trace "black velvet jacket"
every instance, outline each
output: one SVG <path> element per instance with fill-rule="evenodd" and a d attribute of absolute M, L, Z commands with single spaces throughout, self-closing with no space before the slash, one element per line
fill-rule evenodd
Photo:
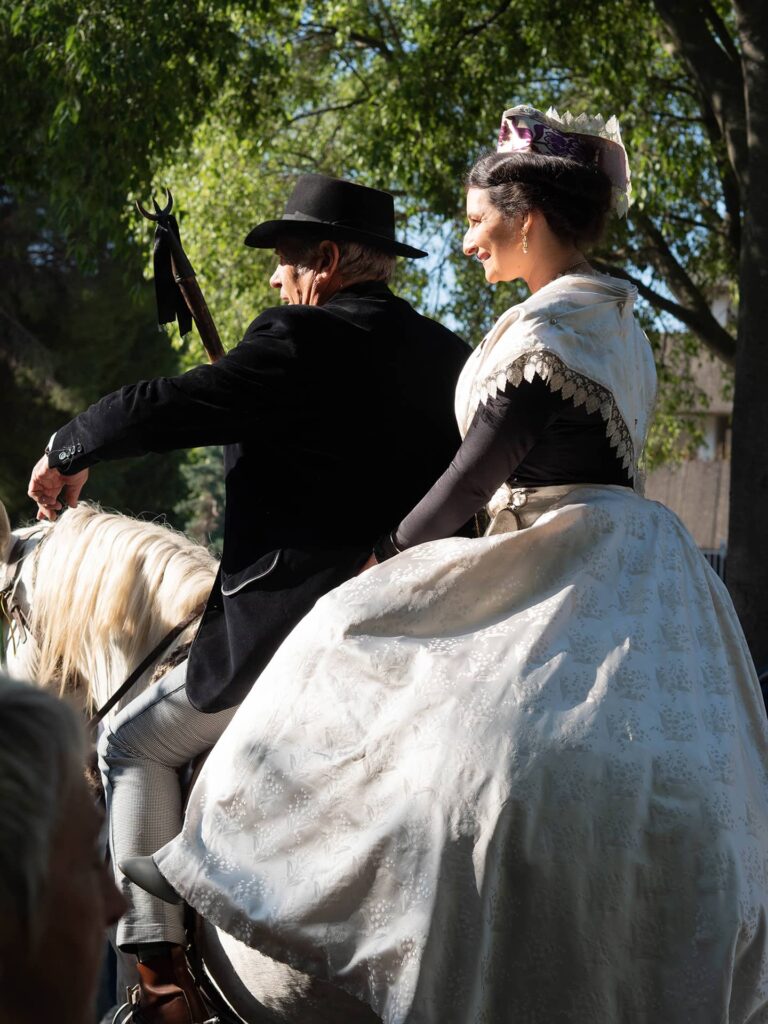
<path fill-rule="evenodd" d="M 410 510 L 449 464 L 460 443 L 453 410 L 455 382 L 470 350 L 454 333 L 420 315 L 380 283 L 366 283 L 337 292 L 323 307 L 283 306 L 266 310 L 251 324 L 242 342 L 219 362 L 196 368 L 181 376 L 141 382 L 109 394 L 55 433 L 48 463 L 68 474 L 103 460 L 190 447 L 225 444 L 226 504 L 222 563 L 188 660 L 187 691 L 193 706 L 213 712 L 239 703 L 285 636 L 321 595 L 351 576 L 364 563 L 377 537 Z"/>

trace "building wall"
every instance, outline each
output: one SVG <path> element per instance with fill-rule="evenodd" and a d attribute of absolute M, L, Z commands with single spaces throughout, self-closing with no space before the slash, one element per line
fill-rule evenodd
<path fill-rule="evenodd" d="M 700 548 L 715 550 L 727 545 L 728 533 L 728 510 L 730 479 L 730 460 L 721 458 L 709 460 L 695 459 L 659 468 L 648 475 L 645 488 L 646 497 L 661 502 L 672 510 L 682 521 Z"/>

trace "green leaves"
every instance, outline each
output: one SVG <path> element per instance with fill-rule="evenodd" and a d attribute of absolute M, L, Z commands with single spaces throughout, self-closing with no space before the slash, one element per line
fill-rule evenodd
<path fill-rule="evenodd" d="M 395 193 L 399 233 L 436 254 L 424 264 L 401 262 L 397 288 L 476 343 L 503 307 L 521 296 L 513 285 L 489 289 L 477 267 L 462 256 L 463 177 L 476 156 L 494 146 L 501 112 L 516 103 L 619 115 L 631 162 L 636 206 L 628 222 L 614 223 L 599 255 L 671 302 L 689 302 L 677 286 L 673 265 L 681 267 L 703 302 L 736 280 L 739 222 L 725 146 L 707 121 L 702 100 L 651 1 L 481 0 L 461 5 L 452 0 L 332 0 L 328 2 L 203 0 L 172 6 L 149 0 L 28 0 L 14 4 L 0 27 L 0 86 L 6 99 L 0 149 L 3 182 L 23 209 L 44 200 L 46 230 L 58 239 L 78 272 L 97 272 L 106 252 L 137 288 L 136 253 L 149 276 L 150 230 L 134 213 L 132 203 L 170 185 L 175 195 L 184 241 L 226 345 L 233 346 L 258 310 L 274 300 L 267 283 L 273 257 L 242 246 L 252 224 L 279 213 L 296 173 L 317 170 L 358 179 Z M 646 307 L 651 330 L 684 339 L 680 325 Z M 668 415 L 685 397 L 662 364 Z M 187 366 L 202 356 L 175 338 L 179 360 Z M 723 32 L 733 31 L 729 4 L 718 0 Z"/>

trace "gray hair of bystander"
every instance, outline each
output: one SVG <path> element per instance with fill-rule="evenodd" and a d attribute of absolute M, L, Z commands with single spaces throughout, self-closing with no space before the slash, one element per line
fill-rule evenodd
<path fill-rule="evenodd" d="M 67 797 L 82 780 L 86 746 L 80 717 L 68 704 L 33 686 L 12 681 L 0 674 L 0 922 L 13 932 L 15 941 L 31 952 L 40 938 L 40 908 L 44 900 L 52 853 L 52 841 L 60 825 Z"/>

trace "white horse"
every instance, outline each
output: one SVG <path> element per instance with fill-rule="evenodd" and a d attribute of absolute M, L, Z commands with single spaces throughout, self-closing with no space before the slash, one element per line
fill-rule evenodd
<path fill-rule="evenodd" d="M 12 531 L 4 507 L 0 501 L 0 613 L 4 617 L 5 667 L 8 674 L 79 696 L 85 713 L 101 706 L 172 628 L 202 605 L 211 587 L 218 563 L 205 548 L 168 527 L 104 511 L 86 502 L 66 511 L 55 524 L 42 523 Z M 208 978 L 233 1012 L 231 1019 L 252 1024 L 299 1022 L 303 1024 L 375 1024 L 380 1020 L 370 1008 L 334 986 L 309 977 L 272 960 L 198 919 L 195 942 Z M 151 664 L 111 714 L 151 683 L 155 666 Z M 190 640 L 194 622 L 175 640 L 175 648 Z"/>
<path fill-rule="evenodd" d="M 0 592 L 5 594 L 4 604 L 11 617 L 6 640 L 6 671 L 14 677 L 32 679 L 39 685 L 56 689 L 61 694 L 76 694 L 87 712 L 99 708 L 170 630 L 204 605 L 218 565 L 207 549 L 166 526 L 100 510 L 87 502 L 67 511 L 55 524 L 44 522 L 12 532 L 4 506 L 0 502 Z M 150 684 L 154 668 L 152 664 L 115 708 L 113 714 Z M 173 643 L 175 649 L 188 642 L 195 626 L 193 622 Z"/>

